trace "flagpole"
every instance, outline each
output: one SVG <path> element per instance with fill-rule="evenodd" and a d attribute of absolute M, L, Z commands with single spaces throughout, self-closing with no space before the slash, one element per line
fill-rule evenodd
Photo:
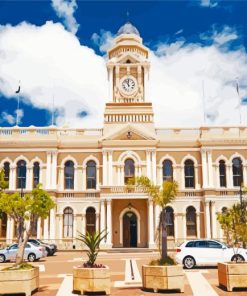
<path fill-rule="evenodd" d="M 19 112 L 20 98 L 20 79 L 19 81 L 19 85 L 18 89 L 15 93 L 17 94 L 17 104 L 16 119 L 16 126 L 18 126 L 19 122 Z"/>
<path fill-rule="evenodd" d="M 239 90 L 239 85 L 238 78 L 236 78 L 236 89 L 238 97 L 238 102 L 239 116 L 239 121 L 241 125 L 242 123 L 241 108 L 241 100 Z"/>

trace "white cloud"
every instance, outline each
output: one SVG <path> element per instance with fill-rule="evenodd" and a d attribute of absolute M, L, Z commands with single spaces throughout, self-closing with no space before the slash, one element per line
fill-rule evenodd
<path fill-rule="evenodd" d="M 79 27 L 79 25 L 76 20 L 74 16 L 74 14 L 77 8 L 77 5 L 76 0 L 51 0 L 52 2 L 52 6 L 56 13 L 58 17 L 62 18 L 68 30 L 74 34 L 76 33 Z"/>
<path fill-rule="evenodd" d="M 218 6 L 218 1 L 216 0 L 200 0 L 200 4 L 202 7 L 206 7 L 213 8 L 217 6 Z"/>
<path fill-rule="evenodd" d="M 52 99 L 53 93 L 55 98 L 55 108 L 60 111 L 57 120 L 58 125 L 70 124 L 70 126 L 85 127 L 102 127 L 104 107 L 108 99 L 108 85 L 106 68 L 104 58 L 98 55 L 91 49 L 80 44 L 76 36 L 64 29 L 62 25 L 49 22 L 40 27 L 24 23 L 15 27 L 9 26 L 0 26 L 0 90 L 6 97 L 12 97 L 18 85 L 18 80 L 21 79 L 22 86 L 21 95 L 23 99 L 31 103 L 34 107 L 52 109 Z M 167 43 L 159 44 L 156 52 L 150 51 L 151 70 L 148 102 L 153 102 L 156 126 L 160 127 L 173 126 L 197 126 L 203 124 L 203 111 L 202 84 L 204 80 L 205 92 L 205 106 L 207 123 L 222 124 L 238 124 L 239 116 L 237 108 L 238 100 L 235 85 L 235 78 L 238 77 L 240 84 L 240 93 L 242 97 L 247 97 L 247 54 L 241 47 L 233 51 L 222 49 L 222 42 L 214 42 L 208 46 L 178 41 L 171 44 Z M 109 33 L 103 37 L 99 44 L 102 50 L 107 48 L 113 34 Z M 242 115 L 243 121 L 247 122 L 247 106 L 242 108 Z M 89 114 L 83 118 L 78 115 L 84 110 Z M 100 34 L 95 40 L 101 40 Z M 227 32 L 225 32 L 225 40 L 227 41 Z"/>
<path fill-rule="evenodd" d="M 112 46 L 113 46 L 114 40 L 114 36 L 110 31 L 100 30 L 100 34 L 94 33 L 93 34 L 91 37 L 92 41 L 98 46 L 101 52 L 107 52 L 108 49 Z"/>
<path fill-rule="evenodd" d="M 103 116 L 104 104 L 107 99 L 107 74 L 104 59 L 95 54 L 93 50 L 85 46 L 80 45 L 78 39 L 71 33 L 65 30 L 61 24 L 55 24 L 51 22 L 47 22 L 44 26 L 39 27 L 25 23 L 23 23 L 15 27 L 11 26 L 0 26 L 0 90 L 6 97 L 13 97 L 18 86 L 18 81 L 21 80 L 21 99 L 31 103 L 34 107 L 52 109 L 52 98 L 54 93 L 55 108 L 60 110 L 57 120 L 58 125 L 67 124 L 84 127 L 87 122 L 93 126 L 103 124 Z M 78 116 L 81 111 L 86 111 L 89 115 L 84 119 Z"/>
<path fill-rule="evenodd" d="M 16 124 L 16 116 L 18 112 L 18 121 L 19 125 L 21 123 L 21 119 L 22 119 L 24 115 L 24 111 L 21 109 L 14 111 L 15 115 L 10 114 L 4 111 L 1 114 L 1 118 L 0 122 L 6 122 L 11 125 L 12 125 Z"/>
<path fill-rule="evenodd" d="M 219 45 L 227 45 L 227 43 L 238 39 L 239 37 L 236 30 L 235 29 L 228 26 L 224 26 L 222 30 L 220 30 L 220 31 L 215 28 L 210 32 L 204 33 L 200 35 L 201 39 L 214 41 L 213 42 L 216 44 Z"/>

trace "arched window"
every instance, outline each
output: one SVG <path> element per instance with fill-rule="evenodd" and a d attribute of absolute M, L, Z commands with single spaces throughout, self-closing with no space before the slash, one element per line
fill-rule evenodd
<path fill-rule="evenodd" d="M 195 236 L 197 235 L 196 226 L 196 211 L 194 207 L 190 206 L 186 209 L 186 224 L 187 232 L 187 236 Z"/>
<path fill-rule="evenodd" d="M 172 181 L 173 179 L 173 171 L 172 162 L 169 160 L 164 160 L 163 165 L 163 181 Z"/>
<path fill-rule="evenodd" d="M 240 186 L 242 184 L 243 180 L 243 171 L 242 160 L 238 157 L 239 158 L 234 158 L 232 161 L 232 165 L 233 181 L 233 186 Z"/>
<path fill-rule="evenodd" d="M 86 211 L 86 232 L 91 233 L 91 234 L 95 232 L 96 230 L 96 216 L 95 209 L 93 207 L 89 207 Z"/>
<path fill-rule="evenodd" d="M 124 171 L 125 175 L 124 180 L 125 184 L 127 184 L 129 180 L 130 179 L 134 177 L 135 175 L 135 170 L 134 161 L 131 159 L 126 159 L 125 162 Z"/>
<path fill-rule="evenodd" d="M 165 210 L 166 224 L 167 232 L 167 236 L 174 236 L 174 212 L 172 208 L 170 207 L 166 207 Z"/>
<path fill-rule="evenodd" d="M 26 188 L 26 162 L 24 160 L 20 160 L 19 162 L 18 160 L 17 167 L 17 187 L 18 189 L 25 188 Z"/>
<path fill-rule="evenodd" d="M 2 215 L 0 221 L 0 236 L 1 238 L 5 238 L 6 237 L 7 223 L 7 217 L 6 213 L 2 213 Z"/>
<path fill-rule="evenodd" d="M 227 207 L 223 207 L 221 211 L 222 211 L 222 215 L 223 214 L 227 213 Z"/>
<path fill-rule="evenodd" d="M 220 160 L 219 163 L 219 173 L 220 183 L 220 187 L 226 187 L 226 167 L 225 162 L 224 160 Z"/>
<path fill-rule="evenodd" d="M 9 181 L 10 169 L 10 163 L 9 162 L 5 162 L 4 165 L 4 181 L 8 182 L 9 185 Z"/>
<path fill-rule="evenodd" d="M 39 184 L 40 174 L 40 166 L 38 162 L 35 162 L 33 168 L 33 188 L 34 188 Z"/>
<path fill-rule="evenodd" d="M 87 189 L 96 189 L 96 163 L 93 161 L 89 161 L 88 160 L 86 169 L 87 185 Z"/>
<path fill-rule="evenodd" d="M 186 160 L 185 163 L 184 167 L 185 183 L 185 188 L 195 188 L 195 181 L 194 166 L 194 162 L 191 160 Z"/>
<path fill-rule="evenodd" d="M 65 164 L 64 173 L 65 185 L 65 189 L 74 189 L 74 163 L 71 161 L 67 161 Z"/>
<path fill-rule="evenodd" d="M 63 237 L 66 238 L 72 238 L 73 236 L 73 210 L 69 207 L 68 207 L 64 209 L 63 216 Z"/>

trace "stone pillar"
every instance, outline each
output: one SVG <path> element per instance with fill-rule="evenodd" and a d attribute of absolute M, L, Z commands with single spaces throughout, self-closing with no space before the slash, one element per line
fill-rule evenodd
<path fill-rule="evenodd" d="M 182 165 L 180 166 L 181 178 L 181 189 L 185 189 L 185 176 L 184 169 L 184 165 Z"/>
<path fill-rule="evenodd" d="M 45 179 L 46 165 L 47 164 L 41 164 L 40 167 L 40 181 L 39 181 L 43 186 L 43 188 L 46 188 Z"/>
<path fill-rule="evenodd" d="M 178 238 L 178 214 L 176 213 L 174 213 L 174 236 L 175 244 Z"/>
<path fill-rule="evenodd" d="M 73 244 L 75 244 L 77 235 L 77 216 L 75 213 L 73 216 Z"/>
<path fill-rule="evenodd" d="M 59 239 L 62 240 L 63 238 L 63 214 L 60 214 L 58 215 L 59 219 Z"/>
<path fill-rule="evenodd" d="M 11 190 L 15 190 L 16 188 L 16 165 L 10 165 L 10 180 L 9 189 Z"/>
<path fill-rule="evenodd" d="M 86 182 L 87 184 L 86 175 L 86 165 L 83 165 L 82 168 L 82 190 L 85 191 L 87 186 L 87 185 Z"/>
<path fill-rule="evenodd" d="M 203 188 L 207 188 L 208 186 L 208 178 L 207 161 L 207 156 L 206 152 L 207 153 L 205 148 L 201 149 L 202 165 L 202 170 L 203 184 Z"/>
<path fill-rule="evenodd" d="M 78 168 L 76 165 L 74 168 L 74 190 L 77 191 L 78 189 Z"/>
<path fill-rule="evenodd" d="M 177 173 L 178 168 L 177 165 L 174 164 L 172 165 L 173 169 L 173 180 L 178 180 L 178 171 Z"/>
<path fill-rule="evenodd" d="M 216 222 L 216 217 L 215 206 L 215 202 L 213 202 L 215 201 L 211 202 L 211 210 L 212 226 L 212 237 L 213 239 L 217 239 L 217 235 Z"/>
<path fill-rule="evenodd" d="M 108 165 L 107 156 L 107 151 L 103 150 L 103 186 L 109 185 L 108 184 L 108 179 L 107 175 L 108 173 L 107 169 Z"/>
<path fill-rule="evenodd" d="M 99 190 L 100 180 L 99 176 L 100 178 L 100 165 L 97 165 L 96 168 L 96 190 Z"/>
<path fill-rule="evenodd" d="M 212 150 L 210 149 L 207 150 L 208 156 L 208 186 L 211 188 L 215 187 L 214 186 L 213 169 L 212 158 Z"/>
<path fill-rule="evenodd" d="M 99 213 L 96 213 L 96 232 L 99 232 Z"/>
<path fill-rule="evenodd" d="M 198 170 L 198 166 L 195 166 L 195 189 L 199 189 L 200 187 L 200 185 L 198 181 L 199 181 L 198 178 L 199 180 Z"/>
<path fill-rule="evenodd" d="M 64 190 L 64 166 L 60 166 L 59 171 L 59 188 L 61 191 Z"/>
<path fill-rule="evenodd" d="M 57 187 L 57 153 L 58 152 L 54 151 L 52 153 L 52 170 L 51 183 L 51 187 L 52 189 L 56 189 Z"/>
<path fill-rule="evenodd" d="M 183 228 L 183 240 L 186 240 L 187 238 L 187 229 L 186 218 L 186 214 L 182 214 Z"/>
<path fill-rule="evenodd" d="M 197 233 L 197 238 L 199 239 L 201 235 L 200 232 L 200 212 L 198 213 L 196 213 L 196 219 Z"/>
<path fill-rule="evenodd" d="M 26 183 L 26 190 L 27 190 L 31 191 L 33 187 L 33 167 L 32 165 L 28 165 L 27 168 Z"/>
<path fill-rule="evenodd" d="M 108 151 L 108 185 L 112 186 L 112 176 L 113 170 L 112 155 L 112 151 Z"/>
<path fill-rule="evenodd" d="M 6 242 L 7 244 L 11 243 L 11 237 L 10 239 L 11 235 L 11 219 L 8 215 L 7 219 L 7 223 L 6 236 Z"/>
<path fill-rule="evenodd" d="M 150 200 L 148 202 L 148 220 L 149 228 L 148 226 L 149 232 L 149 248 L 153 248 L 155 247 L 154 238 L 154 219 L 153 212 L 154 208 L 153 206 L 153 202 L 154 201 Z"/>
<path fill-rule="evenodd" d="M 152 150 L 152 180 L 154 183 L 155 184 L 157 183 L 156 168 L 156 151 L 154 150 Z"/>
<path fill-rule="evenodd" d="M 233 188 L 232 172 L 232 167 L 229 163 L 226 167 L 227 167 L 227 187 L 229 188 Z"/>
<path fill-rule="evenodd" d="M 15 222 L 13 218 L 10 218 L 10 236 L 9 236 L 11 244 L 14 238 L 14 236 L 15 228 L 14 230 L 15 226 Z"/>
<path fill-rule="evenodd" d="M 211 230 L 210 219 L 210 215 L 209 202 L 207 201 L 205 201 L 205 209 L 204 213 L 205 217 L 206 235 L 206 238 L 210 239 L 211 237 Z"/>
<path fill-rule="evenodd" d="M 123 186 L 124 184 L 124 165 L 121 165 L 120 168 L 120 185 Z"/>
<path fill-rule="evenodd" d="M 243 180 L 244 186 L 247 186 L 247 167 L 246 163 L 243 167 Z"/>
<path fill-rule="evenodd" d="M 50 210 L 50 240 L 54 241 L 55 240 L 56 228 L 55 210 L 54 208 Z"/>
<path fill-rule="evenodd" d="M 215 177 L 215 182 L 216 188 L 220 188 L 220 177 L 219 170 L 219 166 L 220 165 L 216 164 L 214 166 L 215 175 L 214 173 Z"/>
<path fill-rule="evenodd" d="M 37 221 L 37 239 L 41 239 L 41 218 L 39 217 Z"/>
<path fill-rule="evenodd" d="M 48 240 L 49 238 L 49 226 L 48 221 L 49 223 L 48 219 L 49 220 L 47 217 L 45 220 L 44 218 L 44 234 L 43 238 L 44 240 Z"/>
<path fill-rule="evenodd" d="M 107 200 L 107 224 L 106 222 L 107 226 L 107 233 L 108 231 L 107 239 L 106 243 L 108 247 L 112 247 L 112 213 L 111 202 L 112 202 L 111 200 Z"/>
<path fill-rule="evenodd" d="M 162 165 L 159 165 L 158 168 L 158 184 L 156 185 L 162 185 L 163 181 L 163 170 L 161 169 L 163 169 Z"/>
<path fill-rule="evenodd" d="M 86 234 L 86 215 L 84 212 L 82 215 L 82 231 L 81 229 L 82 234 Z"/>
<path fill-rule="evenodd" d="M 51 151 L 47 151 L 47 159 L 46 174 L 46 189 L 50 189 L 51 187 Z"/>
<path fill-rule="evenodd" d="M 151 178 L 151 157 L 150 157 L 151 155 L 150 150 L 146 150 L 146 175 L 150 180 Z"/>
<path fill-rule="evenodd" d="M 160 217 L 161 211 L 162 210 L 160 206 L 159 205 L 155 205 L 155 229 L 157 230 L 159 226 Z"/>
<path fill-rule="evenodd" d="M 105 200 L 101 200 L 100 203 L 100 232 L 103 232 L 101 231 L 106 230 L 105 211 Z M 101 241 L 100 245 L 102 246 L 102 245 L 104 246 L 106 242 L 106 239 L 102 240 L 104 241 Z"/>

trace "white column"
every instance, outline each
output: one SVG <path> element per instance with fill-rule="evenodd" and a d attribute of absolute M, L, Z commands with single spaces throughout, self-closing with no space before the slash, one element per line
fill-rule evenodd
<path fill-rule="evenodd" d="M 207 160 L 206 149 L 202 149 L 201 151 L 202 161 L 202 170 L 203 184 L 203 188 L 207 188 L 208 186 L 208 177 L 207 164 Z"/>
<path fill-rule="evenodd" d="M 144 69 L 144 101 L 148 99 L 148 100 L 151 99 L 147 96 L 149 96 L 148 89 L 148 69 L 146 66 Z"/>
<path fill-rule="evenodd" d="M 55 240 L 56 226 L 55 214 L 55 210 L 54 208 L 50 210 L 50 240 L 54 240 L 53 241 Z"/>
<path fill-rule="evenodd" d="M 104 186 L 108 185 L 108 181 L 107 174 L 108 173 L 107 170 L 108 163 L 107 162 L 107 152 L 103 150 L 103 184 Z"/>
<path fill-rule="evenodd" d="M 219 165 L 217 164 L 214 165 L 215 175 L 214 173 L 215 177 L 216 188 L 220 188 L 220 180 L 219 169 Z"/>
<path fill-rule="evenodd" d="M 6 243 L 10 243 L 10 233 L 11 223 L 11 219 L 8 215 L 7 219 L 7 223 L 6 236 Z"/>
<path fill-rule="evenodd" d="M 49 231 L 48 226 L 49 228 L 48 222 L 48 218 L 44 219 L 44 234 L 43 238 L 44 240 L 48 240 L 49 238 Z"/>
<path fill-rule="evenodd" d="M 82 215 L 82 229 L 81 230 L 82 234 L 86 234 L 86 215 L 84 212 Z"/>
<path fill-rule="evenodd" d="M 155 229 L 157 230 L 159 226 L 160 216 L 161 210 L 162 210 L 160 206 L 159 205 L 155 205 Z"/>
<path fill-rule="evenodd" d="M 149 229 L 148 227 L 149 231 L 149 248 L 153 248 L 155 246 L 154 239 L 154 225 L 153 208 L 154 210 L 153 206 L 153 202 L 154 201 L 150 200 L 148 202 L 148 213 Z"/>
<path fill-rule="evenodd" d="M 124 165 L 121 165 L 120 168 L 120 185 L 123 186 L 124 184 Z"/>
<path fill-rule="evenodd" d="M 175 244 L 178 238 L 178 214 L 176 213 L 174 213 L 174 234 Z"/>
<path fill-rule="evenodd" d="M 157 181 L 155 180 L 157 179 L 156 174 L 156 152 L 154 149 L 152 152 L 152 180 L 154 183 L 155 185 Z"/>
<path fill-rule="evenodd" d="M 211 238 L 211 231 L 210 218 L 210 214 L 209 203 L 207 200 L 205 203 L 205 214 L 204 212 L 205 217 L 206 233 L 206 238 Z"/>
<path fill-rule="evenodd" d="M 74 168 L 74 190 L 77 191 L 78 189 L 78 168 L 76 165 Z"/>
<path fill-rule="evenodd" d="M 113 170 L 112 157 L 112 151 L 108 151 L 108 185 L 112 186 L 112 174 Z"/>
<path fill-rule="evenodd" d="M 181 177 L 181 189 L 185 189 L 185 178 L 184 169 L 184 165 L 181 165 L 180 168 L 181 175 L 180 173 Z"/>
<path fill-rule="evenodd" d="M 87 187 L 86 182 L 86 165 L 83 165 L 82 168 L 82 190 L 85 191 L 86 189 L 86 185 Z"/>
<path fill-rule="evenodd" d="M 10 235 L 9 239 L 10 237 L 10 242 L 12 242 L 14 237 L 14 231 L 15 223 L 13 218 L 10 218 Z"/>
<path fill-rule="evenodd" d="M 101 231 L 106 230 L 105 219 L 105 200 L 101 200 L 100 203 L 100 232 L 103 232 Z M 102 241 L 101 241 L 100 245 L 105 245 L 105 239 Z"/>
<path fill-rule="evenodd" d="M 200 232 L 200 213 L 196 213 L 196 218 L 197 232 L 197 238 L 199 239 L 201 235 Z"/>
<path fill-rule="evenodd" d="M 52 170 L 51 183 L 51 187 L 52 189 L 56 189 L 57 187 L 57 153 L 58 152 L 54 151 L 52 153 Z"/>
<path fill-rule="evenodd" d="M 59 217 L 59 239 L 62 240 L 63 238 L 63 215 L 61 214 L 57 217 Z"/>
<path fill-rule="evenodd" d="M 198 177 L 198 166 L 195 166 L 195 189 L 199 189 L 200 187 L 200 185 L 198 181 L 199 177 L 198 179 L 199 175 Z"/>
<path fill-rule="evenodd" d="M 63 166 L 59 168 L 59 188 L 61 191 L 64 190 L 64 167 Z"/>
<path fill-rule="evenodd" d="M 121 184 L 121 167 L 119 165 L 115 168 L 117 168 L 117 181 L 118 179 L 117 184 L 119 187 Z"/>
<path fill-rule="evenodd" d="M 73 242 L 74 244 L 77 236 L 77 218 L 75 213 L 73 216 Z"/>
<path fill-rule="evenodd" d="M 33 166 L 28 165 L 27 168 L 26 185 L 26 189 L 30 191 L 32 190 L 33 184 Z"/>
<path fill-rule="evenodd" d="M 186 214 L 182 214 L 183 226 L 183 240 L 186 240 L 187 236 L 187 231 L 186 218 Z"/>
<path fill-rule="evenodd" d="M 212 156 L 212 151 L 210 148 L 208 151 L 207 149 L 208 157 L 208 186 L 211 188 L 215 187 L 214 186 L 213 171 Z"/>
<path fill-rule="evenodd" d="M 109 100 L 112 101 L 113 101 L 113 67 L 111 66 L 109 67 L 108 68 L 108 75 L 109 91 Z"/>
<path fill-rule="evenodd" d="M 231 165 L 227 165 L 227 187 L 229 188 L 233 188 L 232 172 L 232 167 Z"/>
<path fill-rule="evenodd" d="M 244 165 L 243 168 L 243 178 L 244 186 L 247 186 L 247 165 Z"/>
<path fill-rule="evenodd" d="M 16 188 L 16 165 L 10 165 L 10 180 L 9 189 L 11 190 L 15 190 Z"/>
<path fill-rule="evenodd" d="M 151 163 L 150 154 L 150 150 L 146 150 L 146 175 L 150 180 L 151 178 Z"/>
<path fill-rule="evenodd" d="M 51 153 L 49 150 L 47 153 L 47 159 L 46 174 L 46 189 L 50 189 L 51 187 Z"/>
<path fill-rule="evenodd" d="M 37 221 L 37 239 L 41 239 L 41 218 L 39 217 Z"/>
<path fill-rule="evenodd" d="M 158 168 L 158 185 L 162 185 L 163 181 L 163 172 L 162 167 L 163 169 L 162 165 L 159 165 Z"/>
<path fill-rule="evenodd" d="M 217 239 L 217 235 L 216 224 L 216 217 L 215 206 L 215 202 L 211 202 L 211 209 L 212 225 L 212 237 L 213 239 Z"/>
<path fill-rule="evenodd" d="M 112 213 L 111 202 L 112 202 L 111 200 L 107 200 L 107 233 L 108 231 L 107 240 L 107 244 L 110 248 L 112 245 Z"/>
<path fill-rule="evenodd" d="M 96 232 L 99 232 L 99 213 L 96 213 Z"/>
<path fill-rule="evenodd" d="M 178 180 L 178 177 L 177 174 L 178 176 L 177 172 L 178 174 L 177 170 L 177 168 L 178 170 L 177 165 L 174 164 L 172 165 L 173 169 L 173 180 Z"/>

